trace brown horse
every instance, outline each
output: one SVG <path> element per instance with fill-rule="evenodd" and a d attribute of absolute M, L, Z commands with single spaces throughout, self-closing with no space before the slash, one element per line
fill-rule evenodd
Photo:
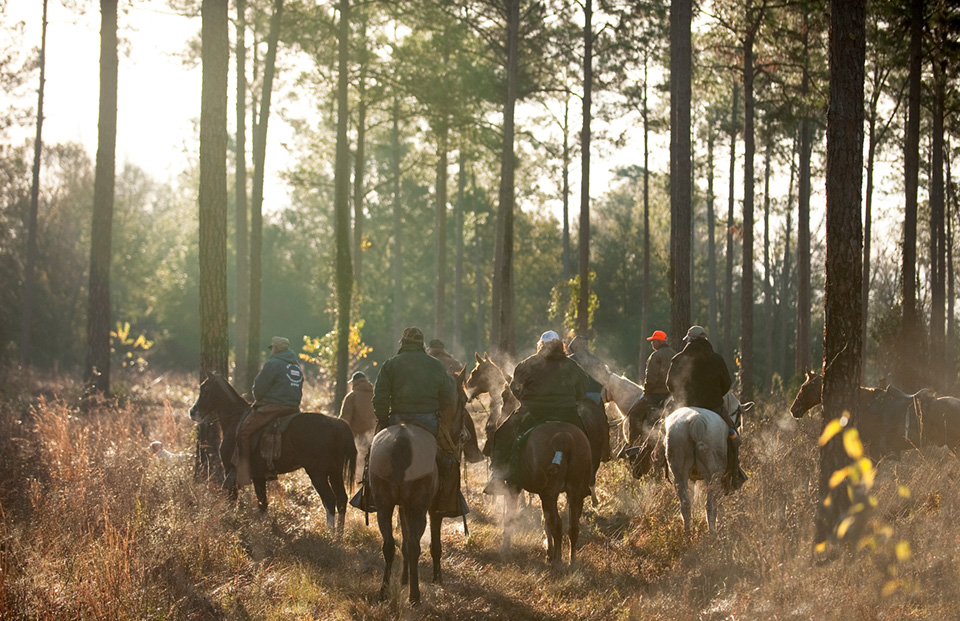
<path fill-rule="evenodd" d="M 472 451 L 464 451 L 462 431 L 466 430 L 466 396 L 463 388 L 465 373 L 465 368 L 456 376 L 456 399 L 454 404 L 439 415 L 440 442 L 428 431 L 414 424 L 399 424 L 388 427 L 375 435 L 370 449 L 369 472 L 370 487 L 377 510 L 377 521 L 383 542 L 382 549 L 385 565 L 380 594 L 381 599 L 386 598 L 395 552 L 395 539 L 393 533 L 393 512 L 399 506 L 401 533 L 401 550 L 403 563 L 401 584 L 409 584 L 409 602 L 416 604 L 420 602 L 419 574 L 420 541 L 425 530 L 428 513 L 430 517 L 432 567 L 434 584 L 441 582 L 441 528 L 443 517 L 436 507 L 435 502 L 442 481 L 437 463 L 438 453 L 444 448 L 455 454 L 459 460 L 461 453 L 470 458 L 471 452 L 477 452 L 475 441 Z"/>
<path fill-rule="evenodd" d="M 324 505 L 328 528 L 335 528 L 338 535 L 343 533 L 347 500 L 344 479 L 353 480 L 357 453 L 349 425 L 340 419 L 316 413 L 301 413 L 293 418 L 282 435 L 281 454 L 273 463 L 276 472 L 281 474 L 303 469 L 307 472 Z M 225 470 L 229 470 L 236 443 L 237 423 L 250 406 L 233 388 L 226 379 L 216 373 L 208 374 L 200 386 L 200 394 L 190 410 L 190 417 L 197 422 L 219 422 L 222 432 L 220 455 Z M 256 449 L 251 456 L 251 475 L 260 510 L 265 513 L 268 505 L 264 459 Z M 237 489 L 235 484 L 228 487 L 232 498 L 236 499 Z"/>
<path fill-rule="evenodd" d="M 591 448 L 585 434 L 577 427 L 568 423 L 549 421 L 534 427 L 529 434 L 519 454 L 517 482 L 521 488 L 540 497 L 547 543 L 547 558 L 557 567 L 562 563 L 562 519 L 559 514 L 558 501 L 560 493 L 565 493 L 568 507 L 568 534 L 570 541 L 570 564 L 575 564 L 580 527 L 579 522 L 585 498 L 589 495 L 593 476 L 591 468 Z M 512 523 L 516 516 L 518 505 L 518 494 L 512 492 L 505 500 L 505 518 L 503 546 L 505 550 L 510 548 Z"/>
<path fill-rule="evenodd" d="M 520 407 L 520 403 L 510 388 L 510 378 L 487 356 L 482 357 L 476 352 L 477 365 L 465 381 L 465 389 L 468 400 L 472 400 L 481 394 L 488 393 L 491 399 L 491 410 L 485 427 L 487 440 L 482 453 L 489 455 L 492 444 L 491 440 L 499 425 Z M 601 461 L 608 461 L 610 457 L 609 427 L 606 416 L 602 407 L 581 402 L 577 407 L 591 450 L 591 464 L 595 475 Z"/>
<path fill-rule="evenodd" d="M 913 394 L 906 394 L 893 387 L 885 389 L 864 387 L 860 386 L 859 392 L 860 417 L 858 427 L 859 433 L 867 450 L 874 458 L 889 455 L 899 458 L 901 452 L 921 444 L 922 417 L 918 413 L 924 411 L 920 403 L 930 398 L 926 388 Z M 807 369 L 805 381 L 801 386 L 790 410 L 793 417 L 799 419 L 809 410 L 822 402 L 823 375 Z"/>

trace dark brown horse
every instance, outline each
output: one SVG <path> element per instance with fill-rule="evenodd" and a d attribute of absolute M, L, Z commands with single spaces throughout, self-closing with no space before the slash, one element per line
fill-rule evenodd
<path fill-rule="evenodd" d="M 344 526 L 347 497 L 344 481 L 348 478 L 352 483 L 357 453 L 350 427 L 345 421 L 317 413 L 300 413 L 292 419 L 282 435 L 281 456 L 273 461 L 274 469 L 279 475 L 304 468 L 321 498 L 326 512 L 328 528 L 335 528 L 340 535 Z M 236 444 L 237 425 L 242 415 L 250 406 L 221 375 L 209 373 L 200 386 L 200 394 L 190 410 L 190 417 L 197 422 L 219 421 L 222 432 L 220 455 L 225 471 L 229 471 Z M 251 476 L 261 512 L 266 512 L 268 503 L 266 492 L 266 464 L 259 450 L 253 450 L 251 457 Z M 229 490 L 233 499 L 237 493 L 236 485 L 231 485 Z"/>
<path fill-rule="evenodd" d="M 920 445 L 922 441 L 922 404 L 932 398 L 927 390 L 923 389 L 913 394 L 906 394 L 893 387 L 885 389 L 864 387 L 859 388 L 860 415 L 858 429 L 866 449 L 875 459 L 889 454 L 899 458 L 901 452 Z M 791 407 L 793 418 L 801 418 L 806 412 L 822 402 L 823 376 L 807 369 L 805 378 Z"/>
<path fill-rule="evenodd" d="M 485 426 L 487 441 L 482 452 L 488 455 L 492 445 L 491 440 L 498 426 L 520 407 L 520 403 L 513 394 L 509 384 L 510 378 L 487 356 L 482 357 L 475 352 L 477 364 L 465 382 L 466 397 L 471 400 L 484 393 L 489 393 L 491 400 L 491 411 Z M 578 412 L 591 449 L 591 464 L 595 475 L 601 461 L 608 461 L 610 456 L 609 426 L 603 406 L 582 402 L 578 406 Z"/>
<path fill-rule="evenodd" d="M 473 451 L 465 450 L 464 442 L 469 443 L 469 438 L 463 435 L 467 428 L 466 397 L 463 386 L 466 373 L 464 368 L 456 377 L 456 398 L 454 404 L 439 415 L 440 442 L 429 432 L 414 424 L 400 424 L 387 427 L 374 437 L 370 451 L 369 475 L 374 504 L 377 508 L 377 521 L 383 542 L 382 549 L 385 565 L 380 594 L 381 600 L 386 597 L 395 555 L 395 539 L 393 533 L 393 516 L 395 508 L 399 507 L 401 531 L 401 551 L 403 563 L 401 584 L 409 584 L 409 601 L 415 604 L 420 602 L 419 573 L 420 541 L 426 527 L 428 513 L 430 518 L 433 583 L 441 583 L 441 528 L 443 516 L 436 503 L 438 491 L 441 487 L 441 476 L 437 461 L 438 453 L 445 449 L 459 459 L 461 454 L 469 458 L 478 451 L 474 438 Z"/>
<path fill-rule="evenodd" d="M 558 508 L 558 496 L 565 492 L 568 506 L 568 534 L 570 542 L 570 564 L 575 564 L 580 527 L 579 523 L 585 498 L 590 495 L 590 487 L 593 481 L 591 458 L 592 451 L 588 439 L 581 429 L 569 423 L 549 421 L 540 424 L 532 429 L 519 454 L 517 477 L 516 483 L 523 489 L 540 497 L 547 543 L 547 558 L 555 566 L 562 564 L 562 543 L 563 539 L 562 522 Z M 512 524 L 517 512 L 518 494 L 512 493 L 505 498 L 505 517 L 503 547 L 508 550 L 510 546 Z"/>

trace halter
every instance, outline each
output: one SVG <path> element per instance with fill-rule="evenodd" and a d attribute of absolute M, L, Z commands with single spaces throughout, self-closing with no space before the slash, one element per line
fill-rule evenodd
<path fill-rule="evenodd" d="M 217 422 L 222 424 L 224 418 L 230 418 L 240 414 L 251 405 L 236 392 L 236 391 L 223 377 L 216 373 L 212 373 L 208 377 L 207 381 L 213 380 L 217 384 L 217 388 L 222 391 L 228 398 L 231 394 L 244 404 L 232 410 L 225 411 L 218 408 L 211 408 L 204 411 L 197 422 L 202 424 L 206 423 Z M 191 409 L 196 408 L 196 402 Z"/>

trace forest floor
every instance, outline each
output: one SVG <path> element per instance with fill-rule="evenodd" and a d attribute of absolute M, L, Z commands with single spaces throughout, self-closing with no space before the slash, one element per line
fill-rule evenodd
<path fill-rule="evenodd" d="M 458 519 L 443 522 L 443 584 L 432 585 L 428 534 L 420 564 L 423 604 L 411 608 L 399 583 L 399 561 L 389 597 L 377 600 L 383 565 L 375 519 L 351 508 L 342 540 L 327 531 L 320 501 L 304 473 L 285 475 L 269 486 L 270 515 L 261 518 L 251 488 L 232 507 L 216 486 L 194 481 L 192 459 L 166 464 L 148 457 L 150 440 L 161 440 L 169 450 L 192 453 L 194 427 L 186 413 L 197 393 L 187 377 L 142 377 L 117 384 L 118 401 L 81 407 L 80 387 L 70 380 L 0 374 L 0 618 L 169 619 L 843 619 L 960 618 L 960 476 L 960 461 L 943 449 L 914 450 L 879 463 L 871 493 L 877 504 L 847 544 L 814 551 L 813 528 L 816 498 L 819 410 L 796 422 L 789 416 L 787 396 L 771 396 L 757 405 L 745 423 L 742 463 L 750 478 L 743 489 L 722 499 L 717 536 L 706 531 L 703 493 L 694 495 L 695 531 L 685 536 L 673 488 L 660 477 L 635 481 L 620 462 L 601 465 L 596 505 L 586 502 L 577 564 L 554 570 L 547 562 L 537 500 L 522 513 L 511 550 L 502 552 L 502 505 L 479 493 L 487 476 L 485 464 L 470 465 L 465 473 L 469 537 Z"/>

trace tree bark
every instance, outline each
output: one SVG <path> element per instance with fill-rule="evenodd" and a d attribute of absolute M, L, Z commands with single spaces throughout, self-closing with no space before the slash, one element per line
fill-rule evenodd
<path fill-rule="evenodd" d="M 515 181 L 515 110 L 519 72 L 519 0 L 506 0 L 507 65 L 506 69 L 507 83 L 504 111 L 501 168 L 493 283 L 493 315 L 491 325 L 491 338 L 497 358 L 515 357 L 515 337 L 513 319 L 514 292 L 513 287 L 513 256 Z"/>
<path fill-rule="evenodd" d="M 651 287 L 650 276 L 650 207 L 649 180 L 650 176 L 649 167 L 649 138 L 650 132 L 648 98 L 648 86 L 647 57 L 644 56 L 644 72 L 642 96 L 642 116 L 644 141 L 643 146 L 643 271 L 643 284 L 641 292 L 641 331 L 638 364 L 638 379 L 643 380 L 647 350 L 644 346 L 650 334 L 650 291 Z"/>
<path fill-rule="evenodd" d="M 919 149 L 921 82 L 922 77 L 921 64 L 923 17 L 923 0 L 911 0 L 911 10 L 909 52 L 908 104 L 907 124 L 905 129 L 904 150 L 905 196 L 901 283 L 902 291 L 902 329 L 900 357 L 900 371 L 897 381 L 905 390 L 912 391 L 918 389 L 925 374 L 921 368 L 921 356 L 917 354 L 923 349 L 923 331 L 917 299 L 916 285 L 917 201 L 919 166 Z"/>
<path fill-rule="evenodd" d="M 201 377 L 208 371 L 227 375 L 229 348 L 226 269 L 227 213 L 227 177 L 226 173 L 227 131 L 227 79 L 229 56 L 227 1 L 219 0 L 204 0 L 202 4 L 202 80 L 200 128 L 199 243 L 200 334 L 201 345 L 200 362 Z M 219 432 L 214 424 L 199 425 L 195 474 L 203 479 L 222 474 L 217 448 Z"/>
<path fill-rule="evenodd" d="M 707 172 L 707 229 L 708 237 L 707 241 L 708 269 L 707 283 L 708 293 L 708 334 L 713 338 L 717 339 L 719 335 L 717 316 L 718 301 L 717 296 L 716 227 L 715 195 L 714 188 L 715 176 L 714 161 L 714 151 L 716 139 L 714 128 L 710 126 L 708 121 L 707 134 L 707 147 L 708 151 Z"/>
<path fill-rule="evenodd" d="M 349 162 L 349 146 L 347 138 L 348 113 L 348 86 L 349 28 L 350 6 L 349 0 L 339 0 L 340 15 L 338 41 L 337 131 L 335 170 L 335 214 L 337 333 L 336 344 L 336 385 L 332 411 L 339 411 L 341 403 L 347 392 L 349 356 L 350 316 L 353 281 L 350 251 L 350 215 L 349 192 L 350 179 Z"/>
<path fill-rule="evenodd" d="M 930 234 L 931 255 L 930 260 L 932 280 L 931 296 L 930 345 L 930 365 L 934 385 L 940 388 L 947 379 L 945 372 L 946 352 L 944 340 L 945 334 L 946 293 L 945 289 L 946 255 L 946 241 L 944 195 L 944 132 L 945 84 L 946 64 L 936 30 L 933 34 L 934 42 L 933 65 L 932 132 L 931 183 L 929 196 L 931 229 Z"/>
<path fill-rule="evenodd" d="M 829 107 L 827 121 L 826 215 L 827 223 L 824 352 L 823 425 L 849 411 L 849 425 L 859 423 L 859 381 L 861 373 L 861 241 L 861 199 L 863 124 L 863 95 L 866 0 L 834 0 L 831 11 Z M 824 541 L 834 533 L 850 500 L 844 486 L 830 487 L 830 476 L 850 462 L 838 435 L 821 448 L 819 486 L 820 505 L 816 522 L 817 541 Z M 824 502 L 829 496 L 832 501 L 828 506 Z"/>
<path fill-rule="evenodd" d="M 562 258 L 563 280 L 568 281 L 573 274 L 570 228 L 569 203 L 570 194 L 569 173 L 571 162 L 571 151 L 569 143 L 569 98 L 565 101 L 563 126 L 562 185 L 563 219 L 562 238 Z"/>
<path fill-rule="evenodd" d="M 32 312 L 35 283 L 35 268 L 38 252 L 37 237 L 39 202 L 40 174 L 42 147 L 43 106 L 44 102 L 47 19 L 48 0 L 43 0 L 41 40 L 39 67 L 38 103 L 30 202 L 27 225 L 27 246 L 22 304 L 21 363 L 24 369 L 29 369 L 32 364 Z"/>
<path fill-rule="evenodd" d="M 739 83 L 734 80 L 733 89 L 730 128 L 730 145 L 729 168 L 728 200 L 725 266 L 725 279 L 723 325 L 722 354 L 729 359 L 734 359 L 732 307 L 733 292 L 734 234 L 735 177 L 736 165 L 737 114 L 739 97 Z"/>
<path fill-rule="evenodd" d="M 797 247 L 798 275 L 797 316 L 797 335 L 795 371 L 808 368 L 811 363 L 810 341 L 811 309 L 811 243 L 810 224 L 811 166 L 813 131 L 813 122 L 809 117 L 809 113 L 804 109 L 800 120 L 798 202 L 798 243 Z M 802 35 L 803 53 L 803 74 L 801 80 L 801 94 L 805 107 L 810 88 L 809 64 L 810 58 L 809 22 L 806 14 L 804 14 Z"/>
<path fill-rule="evenodd" d="M 398 339 L 403 328 L 403 276 L 402 227 L 401 184 L 400 178 L 401 170 L 400 118 L 400 100 L 395 96 L 392 111 L 392 155 L 393 207 L 393 258 L 392 262 L 393 274 L 393 333 Z"/>
<path fill-rule="evenodd" d="M 762 386 L 769 386 L 773 365 L 773 334 L 775 323 L 773 304 L 773 288 L 771 268 L 771 262 L 770 207 L 771 203 L 770 188 L 772 140 L 768 138 L 765 142 L 764 171 L 764 198 L 763 213 L 764 225 L 763 258 L 764 318 L 763 332 L 765 357 L 766 366 L 762 372 Z"/>
<path fill-rule="evenodd" d="M 274 8 L 270 23 L 259 108 L 253 134 L 254 175 L 252 192 L 250 244 L 250 296 L 246 379 L 251 382 L 259 370 L 262 348 L 261 340 L 262 258 L 262 214 L 266 140 L 271 98 L 283 5 L 283 0 L 274 0 Z M 242 389 L 246 390 L 251 387 L 245 385 Z"/>
<path fill-rule="evenodd" d="M 581 198 L 579 228 L 579 265 L 580 287 L 577 308 L 577 333 L 585 337 L 589 336 L 590 324 L 589 310 L 590 286 L 589 260 L 590 248 L 590 200 L 589 193 L 591 122 L 592 86 L 593 74 L 592 63 L 593 45 L 592 22 L 592 0 L 586 0 L 584 7 L 584 84 L 581 141 Z"/>
<path fill-rule="evenodd" d="M 753 399 L 753 301 L 754 281 L 753 274 L 754 252 L 754 158 L 755 152 L 753 70 L 753 43 L 760 19 L 752 16 L 752 0 L 746 0 L 747 31 L 744 40 L 743 63 L 744 105 L 744 174 L 743 233 L 741 301 L 740 378 L 740 399 L 749 400 Z"/>
<path fill-rule="evenodd" d="M 448 193 L 447 189 L 448 173 L 448 128 L 446 120 L 442 120 L 438 133 L 436 177 L 436 269 L 435 314 L 434 337 L 440 339 L 444 339 L 446 292 L 447 201 Z"/>
<path fill-rule="evenodd" d="M 246 358 L 248 349 L 250 296 L 249 291 L 249 249 L 247 179 L 246 154 L 246 99 L 247 87 L 245 70 L 246 66 L 246 46 L 245 42 L 246 20 L 246 0 L 237 0 L 236 49 L 236 122 L 235 191 L 236 261 L 236 277 L 235 374 L 234 383 L 242 389 L 250 383 L 250 378 L 246 377 Z"/>
<path fill-rule="evenodd" d="M 86 355 L 84 377 L 88 389 L 105 394 L 110 393 L 110 333 L 111 321 L 110 276 L 112 248 L 112 224 L 114 201 L 116 139 L 117 131 L 118 52 L 117 37 L 117 0 L 101 0 L 101 44 L 98 141 L 95 172 L 90 263 Z"/>
<path fill-rule="evenodd" d="M 691 173 L 690 111 L 691 106 L 692 54 L 691 32 L 692 16 L 692 0 L 672 0 L 670 13 L 671 51 L 670 59 L 671 105 L 670 183 L 671 189 L 671 255 L 672 287 L 672 316 L 671 327 L 673 342 L 678 345 L 690 326 L 691 318 L 690 285 Z"/>
<path fill-rule="evenodd" d="M 463 281 L 465 277 L 464 238 L 464 215 L 466 195 L 466 154 L 465 145 L 461 143 L 459 153 L 457 202 L 455 208 L 455 223 L 454 227 L 455 243 L 454 313 L 453 324 L 452 352 L 458 357 L 463 354 Z"/>
<path fill-rule="evenodd" d="M 357 79 L 357 143 L 355 152 L 353 186 L 353 251 L 352 255 L 355 286 L 357 292 L 361 292 L 363 275 L 363 247 L 364 215 L 363 211 L 364 199 L 364 185 L 366 157 L 365 152 L 367 104 L 366 87 L 367 59 L 366 41 L 367 21 L 365 13 L 361 13 L 358 42 L 361 47 L 359 54 L 359 65 Z"/>

